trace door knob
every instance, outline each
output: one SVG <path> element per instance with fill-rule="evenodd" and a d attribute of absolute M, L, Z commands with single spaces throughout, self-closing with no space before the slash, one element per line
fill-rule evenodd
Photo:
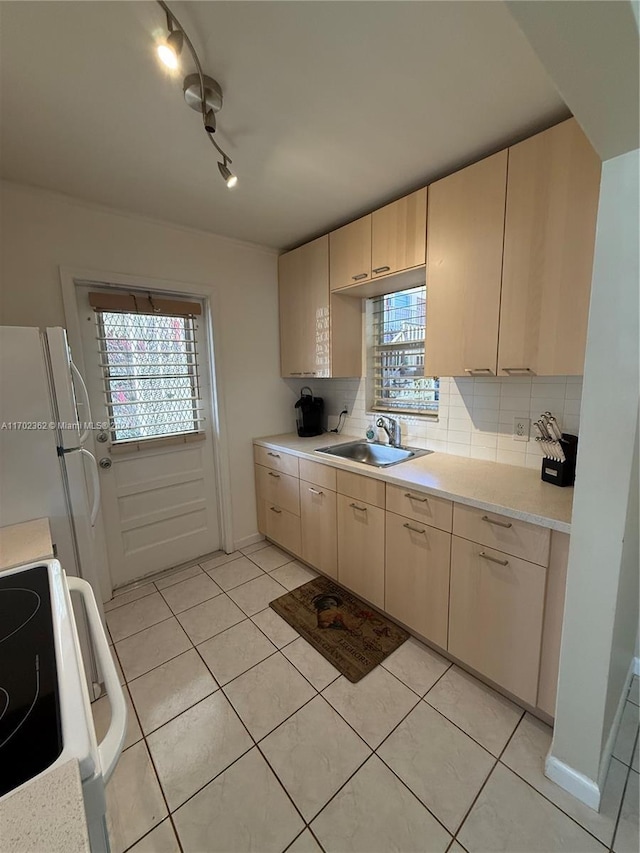
<path fill-rule="evenodd" d="M 100 468 L 105 469 L 110 469 L 112 466 L 112 462 L 111 458 L 107 457 L 103 457 L 99 460 L 99 464 Z"/>

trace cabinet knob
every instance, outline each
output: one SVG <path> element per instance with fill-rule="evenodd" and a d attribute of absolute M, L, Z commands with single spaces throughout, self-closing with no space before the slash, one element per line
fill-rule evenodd
<path fill-rule="evenodd" d="M 364 279 L 368 278 L 368 273 L 364 272 L 363 273 L 356 275 L 352 275 L 352 280 L 358 281 Z"/>
<path fill-rule="evenodd" d="M 270 510 L 277 514 L 281 514 L 282 511 L 279 509 L 271 505 Z"/>
<path fill-rule="evenodd" d="M 535 375 L 531 369 L 527 367 L 522 367 L 516 368 L 512 367 L 510 368 L 502 367 L 501 370 L 508 374 L 527 374 Z"/>
<path fill-rule="evenodd" d="M 355 503 L 351 503 L 350 506 L 351 507 L 357 510 L 362 512 L 366 512 L 367 508 L 366 507 L 362 507 L 358 505 Z"/>
<path fill-rule="evenodd" d="M 268 472 L 271 477 L 279 479 L 280 477 L 280 475 L 273 472 Z"/>
<path fill-rule="evenodd" d="M 479 374 L 480 375 L 489 375 L 494 376 L 494 371 L 490 368 L 465 368 L 463 372 L 473 375 Z"/>
<path fill-rule="evenodd" d="M 390 271 L 390 266 L 387 265 L 376 268 L 372 270 L 374 274 L 379 274 L 381 273 Z"/>
<path fill-rule="evenodd" d="M 322 496 L 324 493 L 322 491 L 309 487 L 308 491 L 319 496 Z"/>
<path fill-rule="evenodd" d="M 267 455 L 276 458 L 280 458 L 280 454 L 274 453 L 270 451 L 268 451 Z"/>

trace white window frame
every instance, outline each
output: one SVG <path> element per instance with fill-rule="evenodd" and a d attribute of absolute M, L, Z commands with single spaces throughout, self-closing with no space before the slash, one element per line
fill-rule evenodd
<path fill-rule="evenodd" d="M 368 411 L 398 416 L 433 420 L 438 418 L 439 377 L 428 378 L 423 376 L 426 326 L 426 316 L 421 324 L 416 325 L 415 308 L 408 308 L 410 313 L 405 322 L 398 317 L 396 324 L 400 327 L 395 331 L 396 340 L 383 342 L 381 338 L 383 316 L 381 312 L 385 300 L 397 296 L 413 295 L 422 296 L 426 303 L 426 289 L 424 285 L 382 295 L 367 300 L 367 343 Z M 407 405 L 384 405 L 385 388 L 393 390 L 389 383 L 393 374 L 388 362 L 395 358 L 401 363 L 410 363 L 413 368 L 419 368 L 419 376 L 415 377 L 415 395 L 407 398 Z M 403 390 L 410 384 L 405 378 Z M 388 326 L 391 318 L 385 317 Z"/>

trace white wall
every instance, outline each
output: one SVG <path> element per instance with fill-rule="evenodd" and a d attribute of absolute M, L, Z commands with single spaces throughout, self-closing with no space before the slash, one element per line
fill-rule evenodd
<path fill-rule="evenodd" d="M 603 163 L 581 415 L 582 420 L 574 501 L 555 731 L 552 749 L 553 757 L 598 786 L 609 762 L 606 750 L 614 709 L 619 701 L 623 686 L 621 673 L 627 674 L 633 655 L 638 624 L 637 578 L 635 599 L 618 607 L 619 590 L 633 591 L 633 580 L 627 573 L 638 571 L 637 532 L 634 539 L 633 526 L 638 519 L 628 520 L 639 402 L 639 324 L 638 285 L 640 270 L 638 254 L 639 214 L 639 153 L 638 149 Z M 608 424 L 611 438 L 605 438 Z"/>
<path fill-rule="evenodd" d="M 513 437 L 514 417 L 529 417 L 533 423 L 544 411 L 551 411 L 565 432 L 579 433 L 582 376 L 561 377 L 441 378 L 438 421 L 400 416 L 403 443 L 436 451 L 536 469 L 541 467 L 541 452 L 533 437 L 529 442 L 516 441 Z M 311 386 L 314 393 L 323 397 L 331 428 L 345 403 L 349 411 L 342 430 L 346 435 L 363 436 L 374 415 L 368 413 L 366 405 L 366 379 L 315 380 Z M 289 382 L 296 390 L 300 383 Z"/>
<path fill-rule="evenodd" d="M 256 532 L 255 504 L 251 439 L 258 436 L 292 429 L 294 394 L 279 377 L 279 347 L 276 255 L 271 250 L 184 228 L 86 204 L 79 200 L 5 182 L 0 185 L 0 323 L 7 325 L 44 326 L 65 325 L 58 267 L 82 268 L 204 285 L 218 296 L 219 316 L 214 317 L 214 329 L 220 349 L 219 379 L 224 396 L 229 440 L 233 534 L 236 542 Z"/>

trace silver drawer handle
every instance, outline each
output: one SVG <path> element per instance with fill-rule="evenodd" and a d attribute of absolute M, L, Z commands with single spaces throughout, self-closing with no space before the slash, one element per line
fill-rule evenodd
<path fill-rule="evenodd" d="M 360 274 L 352 276 L 352 279 L 357 281 L 360 280 L 364 279 L 368 277 L 368 273 L 365 272 Z"/>
<path fill-rule="evenodd" d="M 426 503 L 428 502 L 428 498 L 422 498 L 417 496 L 410 493 L 405 493 L 404 495 L 405 497 L 415 501 L 420 502 Z"/>
<path fill-rule="evenodd" d="M 373 269 L 373 273 L 377 274 L 380 273 L 385 272 L 390 270 L 390 266 L 386 265 Z"/>
<path fill-rule="evenodd" d="M 282 511 L 279 509 L 271 505 L 270 510 L 276 513 L 277 514 L 281 514 Z"/>
<path fill-rule="evenodd" d="M 322 491 L 309 487 L 308 491 L 314 494 L 321 496 L 324 494 Z"/>
<path fill-rule="evenodd" d="M 295 376 L 301 376 L 304 374 L 301 372 L 295 372 L 291 371 L 290 374 L 290 375 Z"/>
<path fill-rule="evenodd" d="M 350 506 L 351 507 L 359 511 L 366 512 L 367 508 L 366 507 L 362 507 L 354 503 L 351 503 Z"/>
<path fill-rule="evenodd" d="M 534 372 L 530 368 L 526 367 L 516 368 L 508 368 L 504 367 L 500 369 L 509 374 L 514 373 L 520 373 L 531 374 Z"/>
<path fill-rule="evenodd" d="M 478 556 L 482 557 L 482 558 L 500 565 L 503 566 L 507 566 L 510 562 L 507 560 L 501 560 L 496 558 L 489 555 L 484 552 L 479 552 Z"/>
<path fill-rule="evenodd" d="M 414 527 L 408 523 L 403 523 L 403 527 L 411 531 L 416 533 L 423 534 L 426 532 L 425 529 L 421 529 Z"/>
<path fill-rule="evenodd" d="M 280 475 L 272 472 L 268 472 L 269 476 L 273 477 L 274 478 L 280 478 Z"/>
<path fill-rule="evenodd" d="M 313 372 L 304 372 L 303 375 L 308 376 L 314 376 L 316 375 L 316 371 L 311 371 Z"/>
<path fill-rule="evenodd" d="M 513 526 L 511 522 L 505 523 L 507 522 L 502 522 L 491 518 L 485 515 L 481 519 L 482 521 L 487 522 L 494 525 L 505 528 L 510 528 Z"/>
<path fill-rule="evenodd" d="M 276 458 L 280 458 L 280 454 L 274 453 L 270 451 L 268 451 L 267 455 Z"/>
<path fill-rule="evenodd" d="M 494 375 L 494 371 L 490 368 L 465 368 L 464 373 L 475 374 Z"/>

